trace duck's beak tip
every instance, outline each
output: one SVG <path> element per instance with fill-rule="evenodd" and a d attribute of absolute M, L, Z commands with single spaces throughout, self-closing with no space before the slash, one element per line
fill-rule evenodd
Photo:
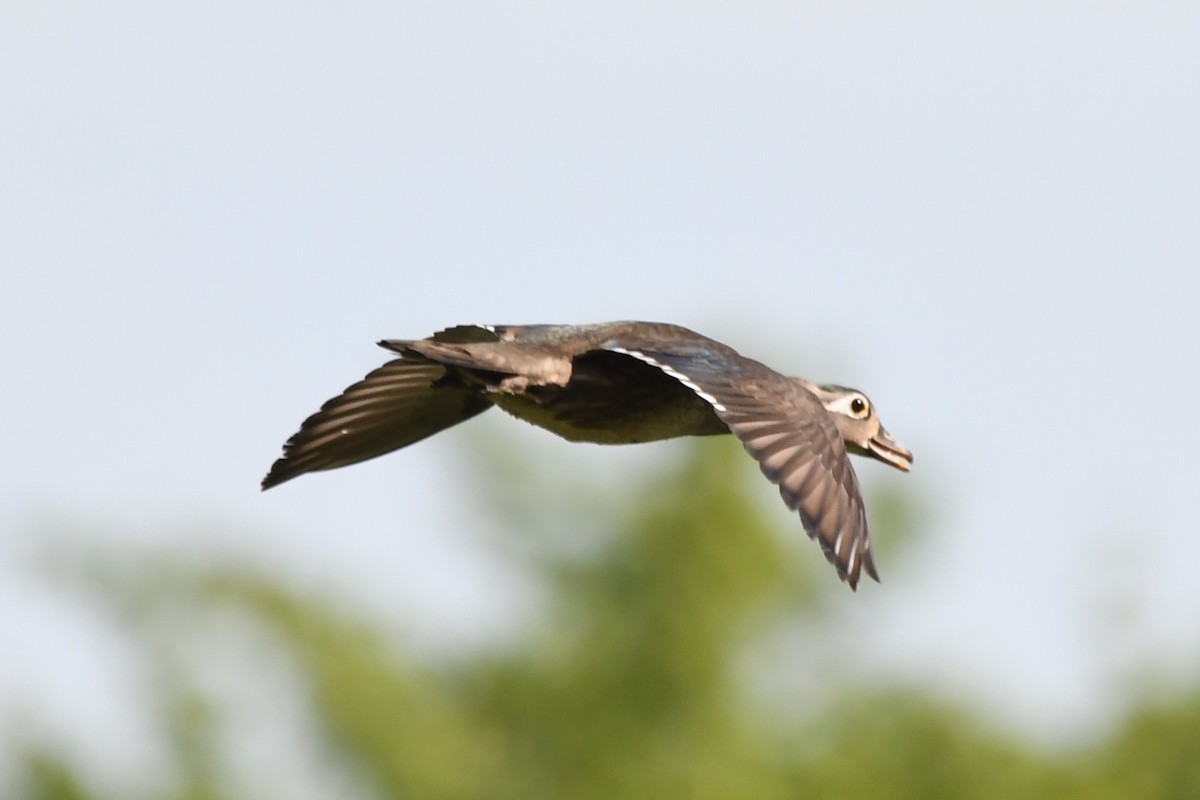
<path fill-rule="evenodd" d="M 868 441 L 868 450 L 873 457 L 904 472 L 910 471 L 914 460 L 913 454 L 893 439 L 882 427 L 877 434 Z"/>

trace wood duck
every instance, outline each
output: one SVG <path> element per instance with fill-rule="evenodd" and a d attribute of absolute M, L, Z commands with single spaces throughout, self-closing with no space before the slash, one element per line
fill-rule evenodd
<path fill-rule="evenodd" d="M 589 325 L 455 326 L 420 340 L 384 340 L 378 345 L 400 355 L 323 405 L 284 445 L 282 454 L 261 483 L 264 491 L 304 473 L 346 466 L 402 448 L 496 406 L 568 440 L 609 444 L 639 443 L 689 435 L 734 434 L 757 461 L 766 477 L 777 486 L 788 508 L 799 512 L 805 531 L 819 542 L 841 579 L 856 589 L 861 570 L 878 581 L 861 492 L 847 453 L 871 457 L 907 472 L 914 458 L 882 426 L 869 399 L 857 390 L 787 377 L 721 343 L 677 325 L 642 322 L 615 322 Z"/>

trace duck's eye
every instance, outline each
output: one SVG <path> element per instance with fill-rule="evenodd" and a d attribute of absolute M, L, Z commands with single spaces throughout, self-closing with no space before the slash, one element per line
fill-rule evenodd
<path fill-rule="evenodd" d="M 861 418 L 867 413 L 868 405 L 865 399 L 861 397 L 854 397 L 850 403 L 850 409 L 853 415 Z"/>

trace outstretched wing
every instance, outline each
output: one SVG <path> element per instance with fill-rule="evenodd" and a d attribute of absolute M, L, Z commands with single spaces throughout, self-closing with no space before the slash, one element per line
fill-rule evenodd
<path fill-rule="evenodd" d="M 693 352 L 663 352 L 631 346 L 609 348 L 658 367 L 711 404 L 716 413 L 759 464 L 764 475 L 778 487 L 787 508 L 798 511 L 807 534 L 819 542 L 828 560 L 834 565 L 840 578 L 856 589 L 861 570 L 878 581 L 870 546 L 867 521 L 861 492 L 843 440 L 831 415 L 814 395 L 797 382 L 757 362 L 720 351 L 698 348 Z"/>
<path fill-rule="evenodd" d="M 401 358 L 390 361 L 324 404 L 320 410 L 308 418 L 284 446 L 282 455 L 273 465 L 261 484 L 264 490 L 307 472 L 331 469 L 367 460 L 411 444 L 480 413 L 491 405 L 483 396 L 446 377 L 446 368 L 421 358 Z"/>

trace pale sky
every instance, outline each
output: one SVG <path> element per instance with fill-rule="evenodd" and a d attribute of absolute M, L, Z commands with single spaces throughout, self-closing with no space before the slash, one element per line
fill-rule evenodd
<path fill-rule="evenodd" d="M 359 597 L 425 636 L 471 636 L 501 619 L 513 579 L 495 573 L 472 532 L 482 513 L 456 478 L 470 454 L 469 425 L 378 461 L 258 493 L 258 481 L 299 421 L 386 357 L 375 340 L 423 336 L 448 325 L 653 319 L 689 325 L 789 373 L 865 389 L 893 434 L 917 454 L 909 476 L 859 461 L 862 482 L 908 490 L 927 514 L 925 534 L 900 563 L 879 563 L 885 582 L 846 596 L 863 670 L 906 678 L 937 675 L 949 690 L 1036 730 L 1076 729 L 1106 718 L 1121 678 L 1143 665 L 1178 678 L 1200 669 L 1200 532 L 1194 507 L 1200 439 L 1192 414 L 1200 339 L 1200 6 L 1194 3 L 618 3 L 206 4 L 22 2 L 0 9 L 0 353 L 5 378 L 0 497 L 0 727 L 22 714 L 95 754 L 122 747 L 104 732 L 130 680 L 105 623 L 40 579 L 32 563 L 48 532 L 67 527 L 81 545 L 252 560 Z M 569 445 L 494 412 L 471 426 L 500 426 L 556 463 L 601 474 L 653 468 L 671 444 L 619 449 Z"/>

